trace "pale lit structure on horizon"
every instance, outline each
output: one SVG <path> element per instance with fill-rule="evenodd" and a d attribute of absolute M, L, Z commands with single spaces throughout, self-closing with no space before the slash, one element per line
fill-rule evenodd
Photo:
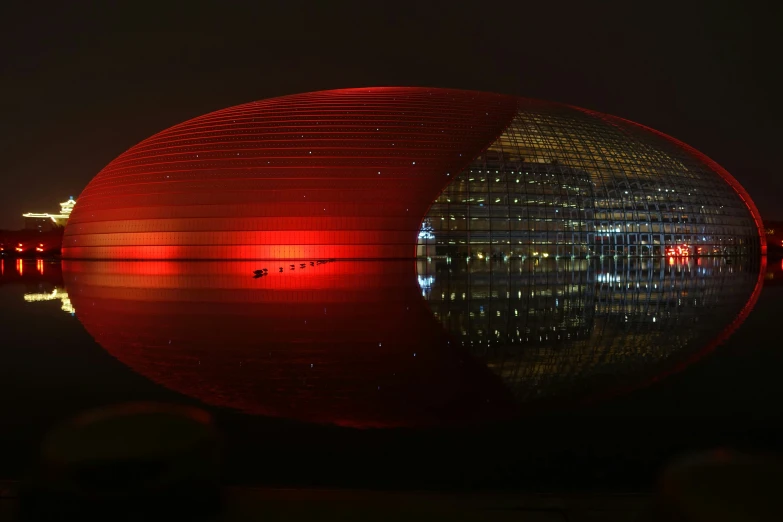
<path fill-rule="evenodd" d="M 65 202 L 60 203 L 61 210 L 59 214 L 41 213 L 36 213 L 32 212 L 23 214 L 25 221 L 25 229 L 32 230 L 38 230 L 42 232 L 50 231 L 56 227 L 65 227 L 76 202 L 72 196 Z"/>

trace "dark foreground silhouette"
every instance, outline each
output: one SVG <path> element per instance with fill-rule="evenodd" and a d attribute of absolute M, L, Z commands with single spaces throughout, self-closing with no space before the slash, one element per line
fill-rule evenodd
<path fill-rule="evenodd" d="M 209 414 L 197 408 L 163 404 L 135 403 L 104 408 L 83 414 L 52 430 L 41 445 L 39 458 L 15 494 L 0 487 L 0 520 L 317 520 L 404 520 L 427 519 L 476 520 L 604 520 L 740 521 L 783 520 L 779 494 L 783 481 L 783 466 L 776 457 L 750 456 L 720 449 L 671 461 L 661 472 L 657 490 L 638 494 L 585 493 L 535 494 L 521 492 L 411 493 L 346 490 L 288 490 L 222 487 L 220 473 L 221 456 L 219 435 Z M 7 510 L 10 499 L 19 505 Z"/>

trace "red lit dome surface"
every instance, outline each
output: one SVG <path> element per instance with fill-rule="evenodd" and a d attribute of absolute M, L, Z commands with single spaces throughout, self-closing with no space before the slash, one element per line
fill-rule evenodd
<path fill-rule="evenodd" d="M 282 97 L 224 109 L 172 127 L 131 148 L 104 168 L 82 193 L 70 219 L 64 253 L 66 257 L 153 259 L 377 258 L 412 257 L 420 220 L 433 200 L 458 172 L 501 133 L 515 113 L 516 99 L 507 96 L 451 90 L 394 88 L 336 90 Z"/>
<path fill-rule="evenodd" d="M 476 249 L 520 257 L 539 252 L 580 256 L 593 254 L 662 255 L 668 246 L 686 244 L 703 254 L 741 254 L 765 250 L 760 217 L 749 196 L 734 178 L 703 154 L 661 133 L 618 118 L 563 105 L 495 94 L 443 89 L 394 87 L 347 89 L 293 95 L 245 104 L 204 115 L 162 131 L 126 151 L 99 172 L 80 195 L 65 232 L 62 255 L 72 259 L 370 259 L 415 257 L 423 221 L 429 221 L 435 246 L 472 255 Z"/>

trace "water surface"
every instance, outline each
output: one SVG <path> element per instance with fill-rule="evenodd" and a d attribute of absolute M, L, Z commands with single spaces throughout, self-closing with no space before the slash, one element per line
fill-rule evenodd
<path fill-rule="evenodd" d="M 226 474 L 229 481 L 295 485 L 402 487 L 560 486 L 615 485 L 649 481 L 663 458 L 685 449 L 724 444 L 762 449 L 776 446 L 774 422 L 783 393 L 772 365 L 781 363 L 775 339 L 774 308 L 780 301 L 780 264 L 718 257 L 694 259 L 627 259 L 492 261 L 418 261 L 364 262 L 303 260 L 286 262 L 62 262 L 2 260 L 0 311 L 3 315 L 2 381 L 3 387 L 2 475 L 19 475 L 42 434 L 56 422 L 86 408 L 130 400 L 159 400 L 198 405 L 213 412 L 227 442 Z"/>

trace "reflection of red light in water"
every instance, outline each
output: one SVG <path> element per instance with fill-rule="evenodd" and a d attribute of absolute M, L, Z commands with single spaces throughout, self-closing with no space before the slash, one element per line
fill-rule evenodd
<path fill-rule="evenodd" d="M 35 259 L 35 264 L 27 264 L 27 261 L 19 258 L 12 261 L 7 267 L 5 261 L 0 260 L 0 285 L 10 282 L 20 280 L 31 283 L 48 283 L 57 287 L 62 287 L 63 283 L 60 263 L 48 263 L 44 260 Z"/>
<path fill-rule="evenodd" d="M 80 321 L 102 347 L 133 370 L 166 387 L 210 404 L 255 414 L 358 427 L 403 426 L 461 423 L 507 417 L 517 411 L 513 399 L 493 374 L 458 351 L 421 299 L 413 263 L 296 262 L 284 264 L 264 262 L 194 263 L 160 262 L 63 262 L 67 288 Z M 269 274 L 254 280 L 253 270 L 268 268 Z"/>

